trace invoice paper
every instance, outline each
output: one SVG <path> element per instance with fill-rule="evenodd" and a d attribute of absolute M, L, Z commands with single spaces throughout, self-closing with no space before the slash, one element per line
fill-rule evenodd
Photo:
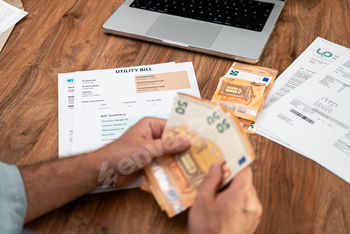
<path fill-rule="evenodd" d="M 350 49 L 339 58 L 296 89 L 287 94 L 277 102 L 270 106 L 266 115 L 261 116 L 265 122 L 264 126 L 268 128 L 270 133 L 276 136 L 281 140 L 296 148 L 306 156 L 328 169 L 349 183 L 350 183 L 350 97 Z"/>
<path fill-rule="evenodd" d="M 73 123 L 75 104 L 75 73 L 58 74 L 58 87 L 59 93 L 58 97 L 59 115 L 59 158 L 74 155 L 73 150 Z M 190 85 L 193 87 L 188 90 L 183 88 L 182 92 L 187 92 L 199 96 L 199 92 L 194 73 L 192 64 L 188 63 L 185 67 L 181 65 L 177 68 L 186 68 L 184 71 L 188 69 Z M 173 61 L 172 63 L 167 63 L 148 66 L 132 67 L 120 69 L 121 73 L 126 70 L 133 69 L 145 72 L 155 68 L 160 72 L 163 65 L 165 70 L 173 71 L 174 70 L 171 65 L 176 65 Z M 143 177 L 128 186 L 121 188 L 116 188 L 110 187 L 106 188 L 100 187 L 91 192 L 93 193 L 100 192 L 104 192 L 112 190 L 124 189 L 140 187 L 143 180 Z M 110 71 L 106 70 L 89 71 L 85 72 L 79 72 L 82 77 L 87 73 L 91 72 L 98 77 L 103 78 L 105 74 L 115 73 L 117 69 L 110 69 Z M 85 105 L 89 110 L 93 110 L 95 108 L 99 109 L 110 108 L 105 105 L 98 102 L 100 106 L 99 106 L 91 99 L 90 105 Z M 141 83 L 144 81 L 140 81 L 139 86 L 141 89 L 141 94 L 153 82 L 149 82 L 144 85 Z M 181 75 L 183 71 L 180 71 L 180 77 L 175 81 L 181 83 L 182 76 Z M 179 87 L 179 84 L 176 84 L 171 87 L 174 88 Z M 115 86 L 122 89 L 127 87 Z M 83 87 L 88 89 L 92 87 Z M 164 87 L 159 87 L 160 89 L 164 89 Z M 112 92 L 114 93 L 115 89 L 112 89 Z M 142 77 L 138 77 L 139 79 L 143 79 Z M 151 87 L 151 89 L 155 89 L 155 87 Z M 124 91 L 129 92 L 125 88 Z M 82 107 L 78 105 L 78 109 Z M 171 75 L 177 74 L 176 72 Z M 97 86 L 93 86 L 97 89 Z M 113 99 L 111 103 L 115 101 Z M 88 152 L 89 147 L 87 147 Z"/>
<path fill-rule="evenodd" d="M 59 140 L 59 158 L 70 156 L 72 155 L 73 139 L 73 127 L 74 107 L 74 103 L 75 87 L 74 83 L 75 77 L 75 72 L 72 73 L 58 74 L 58 124 L 59 132 L 58 136 Z"/>
<path fill-rule="evenodd" d="M 75 73 L 70 73 L 58 74 L 58 100 L 59 132 L 59 158 L 67 157 L 73 155 L 72 151 L 73 147 L 73 128 L 74 106 L 75 86 L 74 82 L 75 78 Z M 124 189 L 137 188 L 142 184 L 144 178 L 142 176 L 141 178 L 127 186 L 120 188 L 115 188 L 111 186 L 106 188 L 102 187 L 98 187 L 90 193 L 97 193 Z"/>
<path fill-rule="evenodd" d="M 300 154 L 304 154 L 292 146 L 280 140 L 277 136 L 272 134 L 268 130 L 270 126 L 269 123 L 269 107 L 283 97 L 289 92 L 303 84 L 307 80 L 327 66 L 336 60 L 349 49 L 339 45 L 318 37 L 296 60 L 296 61 L 283 72 L 274 83 L 267 97 L 264 105 L 264 109 L 262 113 L 262 117 L 259 121 L 259 125 L 257 131 L 257 133 L 286 147 L 292 149 Z"/>
<path fill-rule="evenodd" d="M 0 52 L 1 52 L 6 42 L 15 26 L 15 25 L 12 26 L 6 30 L 2 33 L 0 33 Z M 19 9 L 24 10 L 24 8 L 22 4 L 21 0 L 5 0 L 5 2 L 6 2 L 13 6 L 18 8 Z"/>
<path fill-rule="evenodd" d="M 68 73 L 58 74 L 58 104 L 59 126 L 59 158 L 61 158 L 73 155 L 73 128 L 74 110 L 75 88 L 75 73 Z M 159 64 L 156 66 L 165 66 L 171 64 L 175 64 L 175 62 L 170 62 L 172 63 L 167 63 Z M 132 67 L 128 68 L 123 69 L 132 69 Z M 103 71 L 102 69 L 98 71 Z"/>
<path fill-rule="evenodd" d="M 120 137 L 127 129 L 146 116 L 162 118 L 167 118 L 177 92 L 180 92 L 200 97 L 199 91 L 192 63 L 188 63 L 168 64 L 162 66 L 156 65 L 150 65 L 131 68 L 112 69 L 99 71 L 76 72 L 75 77 L 75 100 L 73 138 L 73 153 L 77 154 L 90 151 L 95 150 Z"/>
<path fill-rule="evenodd" d="M 4 32 L 10 28 L 27 15 L 27 12 L 26 12 L 15 7 L 10 4 L 0 0 L 0 34 Z"/>

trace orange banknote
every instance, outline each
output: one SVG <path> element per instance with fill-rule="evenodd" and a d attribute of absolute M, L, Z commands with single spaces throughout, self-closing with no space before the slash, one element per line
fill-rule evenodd
<path fill-rule="evenodd" d="M 145 168 L 145 174 L 146 180 L 142 186 L 146 191 L 151 191 L 161 208 L 166 211 L 170 218 L 177 214 L 190 207 L 193 203 L 196 196 L 198 187 L 201 183 L 208 172 L 212 163 L 217 163 L 222 165 L 224 173 L 222 186 L 228 183 L 241 170 L 247 166 L 255 159 L 255 155 L 249 142 L 232 110 L 205 100 L 198 99 L 187 95 L 178 94 L 163 133 L 162 138 L 176 141 L 178 136 L 187 138 L 191 143 L 191 148 L 177 155 L 165 155 L 153 161 L 149 166 Z"/>
<path fill-rule="evenodd" d="M 268 92 L 276 77 L 278 72 L 275 70 L 256 66 L 239 63 L 234 63 L 231 67 L 226 75 L 220 79 L 218 86 L 211 101 L 217 103 L 224 105 L 234 111 L 237 117 L 250 121 L 254 121 L 260 109 L 266 98 Z"/>

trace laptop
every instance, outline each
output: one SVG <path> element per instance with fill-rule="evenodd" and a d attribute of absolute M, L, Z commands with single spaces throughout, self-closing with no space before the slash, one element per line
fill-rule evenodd
<path fill-rule="evenodd" d="M 102 26 L 105 32 L 109 33 L 177 47 L 232 59 L 249 63 L 257 63 L 274 28 L 277 20 L 285 4 L 285 0 L 261 0 L 257 1 L 253 0 L 126 0 Z"/>

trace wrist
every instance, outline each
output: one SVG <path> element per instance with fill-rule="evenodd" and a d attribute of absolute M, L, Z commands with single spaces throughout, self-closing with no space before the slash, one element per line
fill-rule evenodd
<path fill-rule="evenodd" d="M 86 162 L 86 167 L 88 168 L 87 173 L 88 171 L 89 180 L 92 186 L 92 187 L 96 188 L 102 185 L 102 184 L 103 183 L 99 182 L 99 176 L 101 169 L 101 168 L 103 161 L 105 161 L 99 152 L 100 151 L 94 151 L 92 152 L 84 154 L 86 155 L 81 155 L 82 159 Z"/>
<path fill-rule="evenodd" d="M 115 151 L 116 147 L 110 147 L 113 143 L 113 146 L 118 142 L 116 141 L 108 145 L 95 151 L 91 152 L 86 155 L 90 164 L 91 171 L 94 176 L 94 181 L 98 184 L 97 186 L 107 185 L 105 184 L 105 179 L 110 177 L 112 177 L 111 178 L 115 176 L 117 171 L 114 165 L 116 160 L 115 161 L 115 156 L 116 152 Z M 106 180 L 109 181 L 108 179 Z"/>

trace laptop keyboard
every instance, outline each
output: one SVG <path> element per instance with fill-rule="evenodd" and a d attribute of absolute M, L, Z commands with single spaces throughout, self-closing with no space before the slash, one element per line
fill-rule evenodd
<path fill-rule="evenodd" d="M 269 16 L 275 4 L 265 2 L 249 0 L 136 0 L 129 6 L 136 8 L 182 17 L 198 20 L 234 27 L 242 28 L 255 31 L 262 31 Z"/>

